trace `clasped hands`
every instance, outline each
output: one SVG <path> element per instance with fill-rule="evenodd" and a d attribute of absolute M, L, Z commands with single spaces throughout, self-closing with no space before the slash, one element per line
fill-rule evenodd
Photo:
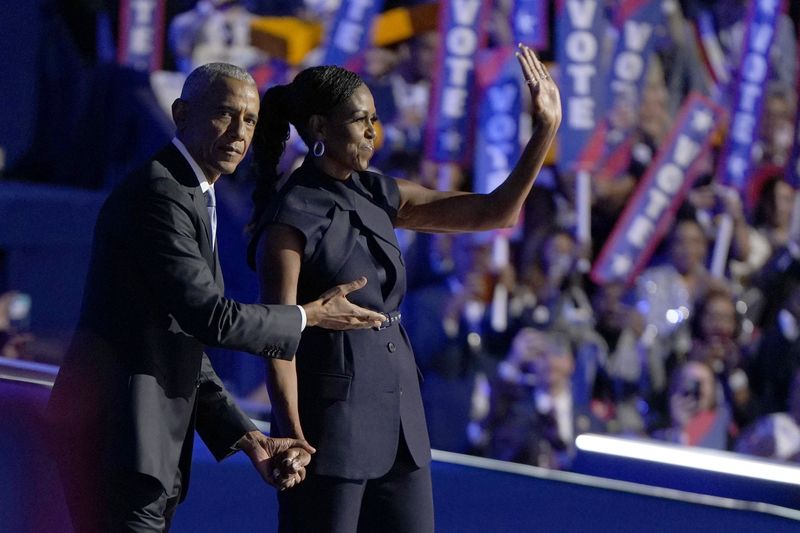
<path fill-rule="evenodd" d="M 305 479 L 306 473 L 306 466 L 310 463 L 311 456 L 316 450 L 303 440 L 287 438 L 274 438 L 268 437 L 258 431 L 250 431 L 238 443 L 239 448 L 247 454 L 256 469 L 264 481 L 280 490 L 284 490 L 293 487 Z"/>

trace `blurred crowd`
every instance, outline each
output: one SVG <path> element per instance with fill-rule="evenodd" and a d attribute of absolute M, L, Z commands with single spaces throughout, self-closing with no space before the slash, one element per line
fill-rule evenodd
<path fill-rule="evenodd" d="M 570 468 L 576 434 L 589 432 L 642 436 L 689 445 L 736 451 L 790 461 L 800 460 L 800 235 L 791 227 L 796 193 L 784 177 L 794 149 L 797 108 L 797 7 L 794 2 L 777 26 L 750 186 L 742 193 L 721 185 L 716 169 L 725 134 L 715 140 L 713 152 L 700 162 L 704 172 L 689 192 L 668 233 L 636 283 L 595 285 L 588 277 L 589 268 L 667 137 L 678 109 L 691 90 L 724 100 L 706 69 L 692 33 L 698 12 L 712 14 L 720 46 L 730 66 L 738 66 L 748 2 L 737 0 L 668 0 L 644 89 L 637 107 L 616 109 L 613 120 L 631 125 L 635 132 L 625 167 L 618 175 L 591 178 L 591 243 L 577 242 L 575 176 L 557 170 L 553 156 L 527 202 L 524 218 L 513 235 L 458 236 L 399 233 L 410 278 L 402 316 L 424 378 L 422 389 L 433 447 L 554 468 Z M 384 173 L 440 188 L 442 174 L 449 176 L 448 187 L 471 190 L 473 175 L 469 166 L 440 166 L 424 158 L 423 141 L 439 36 L 431 29 L 364 52 L 359 68 L 376 98 L 382 142 L 372 164 Z M 255 66 L 274 60 L 250 41 L 250 18 L 257 15 L 289 15 L 305 21 L 327 20 L 337 10 L 338 0 L 310 0 L 281 3 L 251 1 L 199 0 L 171 19 L 167 38 L 176 73 L 213 59 Z M 490 46 L 511 45 L 510 1 L 496 0 L 491 19 Z M 711 273 L 709 263 L 723 217 L 733 222 L 731 245 L 721 272 Z M 301 67 L 319 60 L 317 48 L 299 65 L 284 65 L 279 83 Z M 305 150 L 299 141 L 291 142 L 286 168 L 295 165 Z M 540 53 L 550 63 L 556 57 L 552 46 Z M 619 2 L 605 1 L 610 19 Z M 531 128 L 522 116 L 523 138 Z"/>

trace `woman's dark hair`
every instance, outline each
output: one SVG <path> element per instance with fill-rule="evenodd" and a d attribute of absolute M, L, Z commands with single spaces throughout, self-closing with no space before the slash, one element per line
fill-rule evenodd
<path fill-rule="evenodd" d="M 326 116 L 335 108 L 349 98 L 364 82 L 359 75 L 337 66 L 318 66 L 305 69 L 296 75 L 291 83 L 272 87 L 266 91 L 261 100 L 259 116 L 252 143 L 254 162 L 253 168 L 256 184 L 253 194 L 254 211 L 248 230 L 253 230 L 275 190 L 280 177 L 278 166 L 289 136 L 289 124 L 294 126 L 307 146 L 311 147 L 314 141 L 307 130 L 308 122 L 311 116 L 316 115 Z"/>
<path fill-rule="evenodd" d="M 695 304 L 695 308 L 692 316 L 690 320 L 690 331 L 693 339 L 704 339 L 704 333 L 702 330 L 702 321 L 707 309 L 712 301 L 716 299 L 726 300 L 732 304 L 734 309 L 734 317 L 735 323 L 733 335 L 734 339 L 738 339 L 742 331 L 742 317 L 736 308 L 735 299 L 733 294 L 728 288 L 721 286 L 712 286 L 705 292 Z"/>
<path fill-rule="evenodd" d="M 771 215 L 775 212 L 776 202 L 775 194 L 779 183 L 784 178 L 779 174 L 773 174 L 766 177 L 760 190 L 753 215 L 753 225 L 756 227 L 766 226 L 770 224 Z"/>

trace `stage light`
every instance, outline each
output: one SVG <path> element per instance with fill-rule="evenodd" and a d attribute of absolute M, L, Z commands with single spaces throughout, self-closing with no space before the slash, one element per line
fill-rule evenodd
<path fill-rule="evenodd" d="M 628 438 L 623 438 L 592 434 L 584 434 L 576 437 L 576 447 L 582 451 L 648 461 L 727 474 L 800 486 L 800 468 L 762 459 L 746 457 L 729 452 Z"/>

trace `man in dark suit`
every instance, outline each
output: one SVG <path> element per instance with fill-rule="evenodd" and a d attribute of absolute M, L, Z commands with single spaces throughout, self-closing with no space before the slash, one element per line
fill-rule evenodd
<path fill-rule="evenodd" d="M 364 328 L 380 324 L 384 316 L 351 304 L 345 295 L 367 283 L 365 279 L 336 287 L 305 306 L 243 304 L 225 298 L 216 244 L 216 218 L 213 185 L 220 175 L 233 172 L 249 147 L 259 110 L 259 96 L 252 78 L 245 71 L 224 63 L 200 66 L 187 79 L 180 97 L 171 108 L 178 132 L 170 144 L 115 188 L 102 208 L 96 225 L 91 262 L 79 324 L 53 389 L 48 414 L 54 450 L 74 525 L 77 532 L 140 531 L 167 531 L 177 503 L 186 496 L 195 428 L 218 461 L 242 448 L 265 480 L 283 489 L 301 481 L 313 450 L 303 441 L 267 438 L 235 405 L 203 352 L 204 345 L 225 347 L 273 358 L 292 358 L 305 325 L 337 329 Z"/>

